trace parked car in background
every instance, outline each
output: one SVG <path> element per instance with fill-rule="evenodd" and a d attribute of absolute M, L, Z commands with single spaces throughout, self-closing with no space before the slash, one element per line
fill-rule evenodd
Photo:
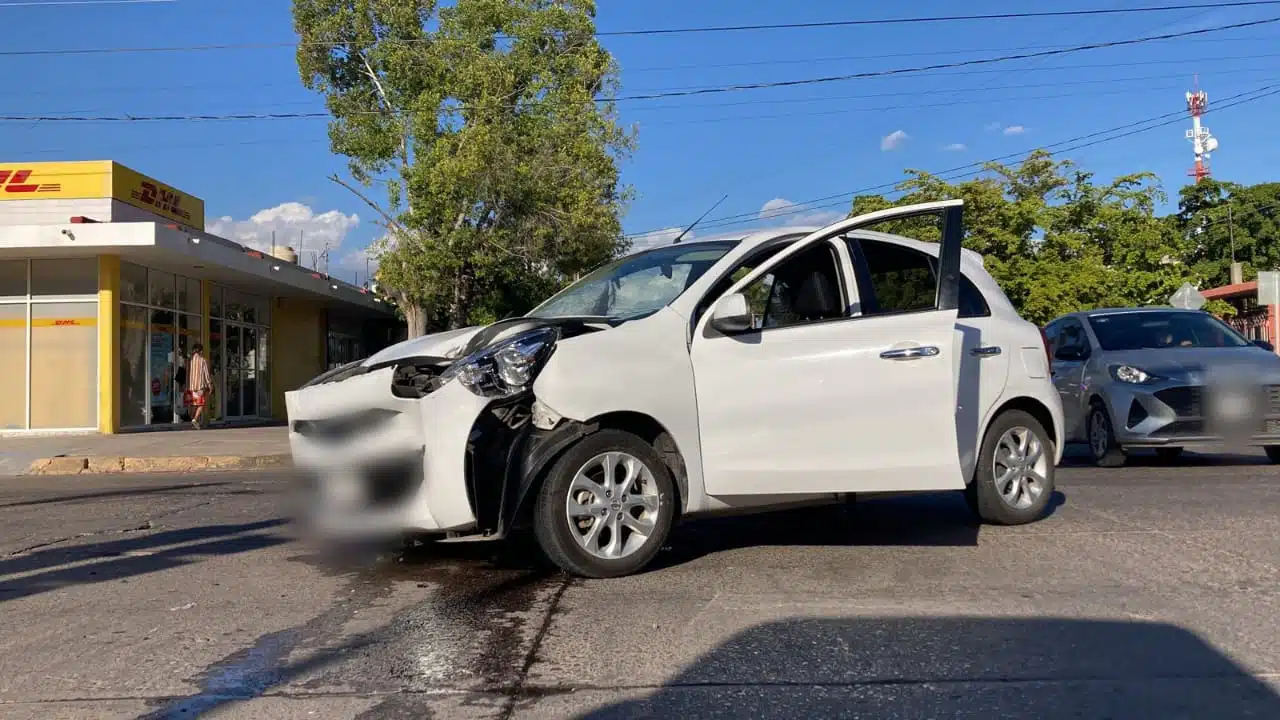
<path fill-rule="evenodd" d="M 1221 320 L 1200 310 L 1151 307 L 1084 311 L 1061 316 L 1048 324 L 1044 331 L 1052 353 L 1053 378 L 1064 407 L 1067 442 L 1087 442 L 1094 462 L 1103 468 L 1124 465 L 1127 448 L 1154 448 L 1163 458 L 1174 459 L 1187 447 L 1209 445 L 1227 441 L 1264 447 L 1270 460 L 1280 463 L 1280 359 L 1264 341 L 1251 342 Z"/>
<path fill-rule="evenodd" d="M 603 265 L 520 318 L 413 339 L 325 375 L 286 396 L 294 463 L 316 474 L 319 518 L 336 527 L 465 539 L 500 539 L 516 528 L 531 526 L 542 552 L 567 572 L 585 577 L 612 577 L 639 571 L 655 557 L 677 518 L 798 504 L 839 502 L 857 494 L 962 491 L 981 520 L 1004 525 L 1031 522 L 1043 517 L 1053 494 L 1055 465 L 1061 457 L 1062 413 L 1039 328 L 1021 318 L 973 252 L 962 251 L 962 203 L 957 200 L 887 209 L 815 229 L 773 228 L 733 238 L 684 243 L 639 252 Z M 879 222 L 910 222 L 930 229 L 934 243 L 874 231 Z"/>

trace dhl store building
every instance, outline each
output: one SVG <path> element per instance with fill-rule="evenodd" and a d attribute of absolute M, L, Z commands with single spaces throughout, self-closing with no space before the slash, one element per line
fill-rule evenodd
<path fill-rule="evenodd" d="M 266 254 L 204 232 L 204 201 L 114 162 L 0 164 L 0 433 L 120 431 L 167 428 L 190 421 L 190 409 L 182 402 L 193 345 L 202 343 L 214 377 L 213 422 L 231 424 L 284 418 L 283 395 L 326 369 L 378 350 L 404 333 L 386 305 L 365 289 L 298 265 L 290 247 Z"/>

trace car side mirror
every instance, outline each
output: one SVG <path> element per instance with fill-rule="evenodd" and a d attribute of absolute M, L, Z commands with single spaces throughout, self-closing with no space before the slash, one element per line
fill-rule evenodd
<path fill-rule="evenodd" d="M 1252 341 L 1253 346 L 1254 345 L 1270 352 L 1274 352 L 1275 348 L 1273 344 L 1267 341 L 1263 340 L 1256 340 Z"/>
<path fill-rule="evenodd" d="M 718 331 L 726 335 L 731 334 L 741 333 L 752 329 L 752 314 L 745 295 L 741 293 L 733 293 L 722 297 L 717 301 L 713 309 L 710 324 Z"/>
<path fill-rule="evenodd" d="M 1073 346 L 1064 346 L 1057 349 L 1054 356 L 1055 360 L 1067 361 L 1071 362 L 1083 360 L 1088 356 L 1082 348 Z"/>

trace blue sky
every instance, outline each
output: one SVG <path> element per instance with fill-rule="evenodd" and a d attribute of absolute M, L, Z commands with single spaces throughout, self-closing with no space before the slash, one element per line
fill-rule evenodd
<path fill-rule="evenodd" d="M 623 167 L 624 180 L 639 193 L 623 221 L 629 234 L 688 224 L 725 193 L 729 196 L 710 219 L 776 207 L 898 180 L 906 168 L 942 170 L 1182 109 L 1195 73 L 1212 102 L 1280 80 L 1279 23 L 1189 39 L 925 74 L 713 95 L 621 103 L 624 121 L 639 123 L 638 151 Z M 329 261 L 345 273 L 365 271 L 358 250 L 378 235 L 363 204 L 325 178 L 345 163 L 328 152 L 324 119 L 223 122 L 109 123 L 0 123 L 0 160 L 115 159 L 203 198 L 215 230 L 248 242 L 305 232 L 312 250 L 323 238 L 335 246 Z M 1280 6 L 1077 18 L 604 38 L 622 67 L 623 93 L 825 76 L 1027 52 L 1023 48 L 1085 44 L 1280 16 Z M 323 110 L 321 101 L 299 85 L 292 47 L 278 48 L 51 56 L 0 56 L 0 114 L 203 114 Z M 185 0 L 155 4 L 3 7 L 17 0 L 0 0 L 5 52 L 59 48 L 186 46 L 223 43 L 285 43 L 295 40 L 287 0 Z M 957 13 L 958 5 L 940 0 L 874 6 L 817 0 L 753 4 L 723 0 L 602 0 L 599 30 L 789 22 Z M 1280 152 L 1273 127 L 1280 95 L 1205 117 L 1222 148 L 1211 158 L 1214 177 L 1246 183 L 1277 180 Z M 1103 178 L 1139 170 L 1156 172 L 1174 197 L 1193 158 L 1184 132 L 1189 121 L 1067 154 Z M 1011 0 L 974 0 L 963 5 L 964 13 L 1015 12 L 1033 5 Z M 1164 4 L 1156 0 L 1075 0 L 1053 9 L 1137 7 Z M 800 219 L 824 219 L 818 210 Z"/>

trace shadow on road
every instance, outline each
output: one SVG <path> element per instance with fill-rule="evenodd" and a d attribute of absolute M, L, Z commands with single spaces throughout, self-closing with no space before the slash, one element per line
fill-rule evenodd
<path fill-rule="evenodd" d="M 1280 718 L 1280 696 L 1188 630 L 1167 624 L 1059 619 L 923 618 L 793 619 L 761 625 L 740 633 L 704 656 L 649 697 L 613 705 L 580 717 L 602 720 L 607 718 L 742 717 L 861 717 L 1208 718 Z"/>
<path fill-rule="evenodd" d="M 1125 467 L 1164 467 L 1168 468 L 1189 467 L 1256 466 L 1268 466 L 1273 464 L 1260 450 L 1255 454 L 1218 450 L 1186 451 L 1177 458 L 1168 459 L 1159 457 L 1153 449 L 1136 448 L 1127 451 Z M 1094 468 L 1087 446 L 1069 445 L 1064 451 L 1063 460 L 1059 467 L 1070 468 Z"/>
<path fill-rule="evenodd" d="M 276 519 L 251 523 L 216 525 L 161 532 L 132 534 L 123 539 L 70 546 L 52 547 L 14 556 L 0 562 L 0 602 L 26 597 L 71 586 L 107 582 L 151 573 L 196 562 L 202 558 L 242 553 L 286 543 L 288 538 L 280 535 L 260 533 L 284 525 L 284 520 Z"/>
<path fill-rule="evenodd" d="M 862 500 L 851 507 L 826 506 L 688 521 L 674 530 L 667 549 L 659 555 L 651 569 L 677 565 L 719 552 L 749 547 L 774 546 L 865 546 L 880 547 L 903 546 L 976 546 L 981 526 L 960 493 L 937 493 Z M 1066 502 L 1065 496 L 1056 490 L 1047 510 L 1048 516 Z"/>
<path fill-rule="evenodd" d="M 214 489 L 232 484 L 228 482 L 206 482 L 160 486 L 152 486 L 69 495 L 57 495 L 45 498 L 7 503 L 0 503 L 0 508 L 11 508 L 107 499 L 146 496 L 189 490 Z M 223 495 L 264 494 L 259 490 L 223 490 L 216 494 Z"/>

